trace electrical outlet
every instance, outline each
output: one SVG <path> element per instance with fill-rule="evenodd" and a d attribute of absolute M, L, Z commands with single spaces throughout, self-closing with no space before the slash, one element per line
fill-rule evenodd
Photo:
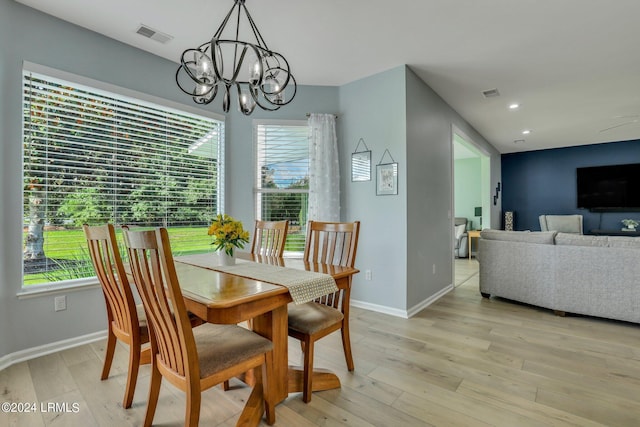
<path fill-rule="evenodd" d="M 63 296 L 56 296 L 54 299 L 54 309 L 56 312 L 66 310 L 66 296 L 62 295 Z"/>
<path fill-rule="evenodd" d="M 365 279 L 369 281 L 372 280 L 372 271 L 370 270 L 366 270 L 365 273 Z"/>
<path fill-rule="evenodd" d="M 436 273 L 436 266 L 434 263 L 432 266 L 432 274 L 435 275 Z"/>

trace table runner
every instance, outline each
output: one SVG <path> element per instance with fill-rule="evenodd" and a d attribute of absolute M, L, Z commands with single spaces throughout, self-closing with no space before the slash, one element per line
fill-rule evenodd
<path fill-rule="evenodd" d="M 217 271 L 251 279 L 270 283 L 287 287 L 292 298 L 295 304 L 301 304 L 312 301 L 322 296 L 338 291 L 338 288 L 333 277 L 331 275 L 296 269 L 252 262 L 239 262 L 235 265 L 229 266 L 220 266 L 213 263 L 201 263 L 179 260 L 181 262 L 211 269 Z"/>

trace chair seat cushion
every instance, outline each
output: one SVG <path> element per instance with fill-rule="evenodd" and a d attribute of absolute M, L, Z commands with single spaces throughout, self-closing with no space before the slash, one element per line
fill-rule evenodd
<path fill-rule="evenodd" d="M 146 312 L 144 310 L 143 304 L 136 305 L 136 310 L 141 331 L 142 335 L 148 335 L 147 328 L 148 330 L 148 324 L 146 316 Z M 203 324 L 205 321 L 201 319 L 194 314 L 189 311 L 188 314 L 192 328 Z"/>
<path fill-rule="evenodd" d="M 298 305 L 294 304 L 288 304 L 288 328 L 309 335 L 325 329 L 342 321 L 344 317 L 341 311 L 325 305 L 313 302 Z"/>
<path fill-rule="evenodd" d="M 251 331 L 236 325 L 219 325 L 207 323 L 193 329 L 194 338 L 196 343 L 200 364 L 200 377 L 203 378 L 238 364 L 257 355 L 270 351 L 273 347 L 271 341 Z"/>

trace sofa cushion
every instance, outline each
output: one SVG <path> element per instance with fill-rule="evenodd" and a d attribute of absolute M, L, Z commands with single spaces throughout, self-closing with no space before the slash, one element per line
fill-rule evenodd
<path fill-rule="evenodd" d="M 614 236 L 609 236 L 609 247 L 626 248 L 635 248 L 640 249 L 640 237 Z"/>
<path fill-rule="evenodd" d="M 609 247 L 609 236 L 582 235 L 571 233 L 565 233 L 559 232 L 555 238 L 555 244 L 558 245 L 584 246 L 597 247 Z"/>
<path fill-rule="evenodd" d="M 507 231 L 486 229 L 481 232 L 481 238 L 488 240 L 513 241 L 518 242 L 522 242 L 554 245 L 554 238 L 557 233 L 556 231 L 542 232 L 518 231 Z"/>
<path fill-rule="evenodd" d="M 583 215 L 541 215 L 539 218 L 542 231 L 554 231 L 570 233 L 583 234 Z"/>

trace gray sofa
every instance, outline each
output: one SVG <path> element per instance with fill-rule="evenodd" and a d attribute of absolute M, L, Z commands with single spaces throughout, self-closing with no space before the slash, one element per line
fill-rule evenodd
<path fill-rule="evenodd" d="M 573 313 L 640 323 L 640 238 L 632 237 L 596 236 L 551 232 L 531 232 L 483 230 L 479 242 L 479 274 L 480 292 L 484 297 L 497 296 L 554 310 L 559 314 Z"/>

